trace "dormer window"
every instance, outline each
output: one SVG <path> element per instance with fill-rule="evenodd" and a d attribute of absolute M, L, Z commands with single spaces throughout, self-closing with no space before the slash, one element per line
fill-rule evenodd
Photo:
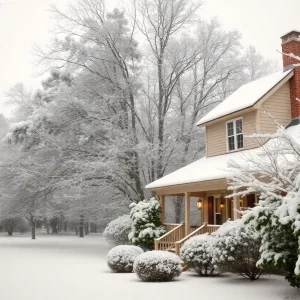
<path fill-rule="evenodd" d="M 227 147 L 228 151 L 234 151 L 239 149 L 243 149 L 244 145 L 243 144 L 243 120 L 242 118 L 238 118 L 240 119 L 231 120 L 226 123 L 227 125 Z"/>

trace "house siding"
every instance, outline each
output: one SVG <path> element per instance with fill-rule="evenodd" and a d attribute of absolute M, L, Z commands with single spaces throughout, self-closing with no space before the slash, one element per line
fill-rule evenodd
<path fill-rule="evenodd" d="M 214 156 L 223 154 L 227 153 L 226 127 L 226 123 L 230 118 L 228 120 L 222 121 L 212 125 L 206 126 L 207 146 L 207 156 Z M 243 119 L 244 134 L 251 134 L 257 132 L 256 121 L 256 116 L 257 112 L 255 111 L 239 116 L 244 118 Z M 249 149 L 254 148 L 258 146 L 256 142 L 252 140 L 245 138 L 244 143 L 244 149 Z"/>
<path fill-rule="evenodd" d="M 281 125 L 285 126 L 289 124 L 291 120 L 291 114 L 290 93 L 289 82 L 287 82 L 263 103 L 259 110 L 259 125 L 261 133 L 273 133 L 277 130 L 277 126 L 273 119 Z M 272 117 L 268 116 L 269 113 Z"/>
<path fill-rule="evenodd" d="M 256 132 L 263 133 L 274 133 L 277 128 L 276 122 L 284 126 L 288 125 L 291 120 L 291 115 L 290 92 L 289 82 L 287 82 L 266 100 L 262 104 L 258 110 L 244 114 L 233 118 L 243 117 L 244 135 L 249 135 Z M 227 118 L 227 119 L 211 125 L 206 126 L 207 150 L 207 157 L 221 155 L 227 153 L 226 126 L 226 122 L 232 118 Z M 251 149 L 260 146 L 259 140 L 250 139 L 244 138 L 244 149 Z"/>

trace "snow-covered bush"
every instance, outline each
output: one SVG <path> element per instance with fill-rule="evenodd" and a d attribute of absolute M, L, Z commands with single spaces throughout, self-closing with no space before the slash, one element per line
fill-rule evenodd
<path fill-rule="evenodd" d="M 115 247 L 110 250 L 107 256 L 107 263 L 110 268 L 115 272 L 121 272 L 123 273 L 128 272 L 132 272 L 134 262 L 137 257 L 138 256 L 143 253 L 143 250 L 139 247 L 131 245 L 120 245 Z"/>
<path fill-rule="evenodd" d="M 123 215 L 112 221 L 107 225 L 103 233 L 103 235 L 107 240 L 110 243 L 114 245 L 122 245 L 131 244 L 130 239 L 129 241 L 128 235 L 130 232 L 132 227 L 132 223 L 131 219 L 129 215 Z"/>
<path fill-rule="evenodd" d="M 145 249 L 154 249 L 154 239 L 159 237 L 166 233 L 166 230 L 161 221 L 160 217 L 160 213 L 161 209 L 159 201 L 154 198 L 149 199 L 151 200 L 144 200 L 138 203 L 132 203 L 130 207 L 132 208 L 131 210 L 130 217 L 132 221 L 132 229 L 129 235 L 129 238 L 132 243 Z"/>
<path fill-rule="evenodd" d="M 243 216 L 244 222 L 252 224 L 260 234 L 262 239 L 261 253 L 258 265 L 264 268 L 278 268 L 283 271 L 291 285 L 300 288 L 300 172 L 300 141 L 299 137 L 300 129 L 300 125 L 286 128 L 279 126 L 276 134 L 262 135 L 255 135 L 253 138 L 257 137 L 269 141 L 264 146 L 252 152 L 239 161 L 230 161 L 229 169 L 232 184 L 230 188 L 238 191 L 236 195 L 246 195 L 249 193 L 257 193 L 260 200 L 258 204 Z"/>
<path fill-rule="evenodd" d="M 258 279 L 262 273 L 262 269 L 256 266 L 257 262 L 260 258 L 260 254 L 259 250 L 261 245 L 261 238 L 257 231 L 251 225 L 245 225 L 243 221 L 240 219 L 235 221 L 228 221 L 221 226 L 213 235 L 215 239 L 213 249 L 213 263 L 219 267 L 221 271 L 235 273 L 252 280 Z"/>
<path fill-rule="evenodd" d="M 191 238 L 185 242 L 180 251 L 180 256 L 184 263 L 185 263 L 194 270 L 198 275 L 203 276 L 209 276 L 214 275 L 218 273 L 218 269 L 212 262 L 213 258 L 212 251 L 213 251 L 214 237 L 211 235 L 205 234 L 200 235 Z"/>
<path fill-rule="evenodd" d="M 0 226 L 10 235 L 14 234 L 12 233 L 14 232 L 25 233 L 29 231 L 29 223 L 27 219 L 22 217 L 17 216 L 15 217 L 2 219 L 0 222 Z"/>
<path fill-rule="evenodd" d="M 165 251 L 150 251 L 142 254 L 137 257 L 134 263 L 133 270 L 141 280 L 146 281 L 170 281 L 177 277 L 181 275 L 182 269 L 181 262 L 180 258 L 176 255 L 172 253 Z"/>

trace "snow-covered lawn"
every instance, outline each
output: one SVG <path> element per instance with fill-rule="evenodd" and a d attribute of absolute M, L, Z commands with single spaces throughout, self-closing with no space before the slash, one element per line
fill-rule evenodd
<path fill-rule="evenodd" d="M 37 240 L 33 241 L 27 236 L 8 237 L 0 235 L 0 299 L 7 300 L 108 300 L 120 299 L 125 300 L 159 300 L 163 299 L 182 300 L 190 299 L 237 300 L 283 300 L 300 299 L 300 292 L 292 288 L 279 276 L 266 276 L 260 280 L 253 282 L 235 277 L 225 276 L 217 278 L 200 278 L 188 272 L 184 273 L 177 281 L 166 283 L 145 283 L 138 280 L 135 274 L 117 274 L 111 273 L 106 264 L 106 255 L 110 247 L 100 235 L 91 235 L 83 239 L 73 236 L 49 236 L 45 235 L 37 235 Z"/>

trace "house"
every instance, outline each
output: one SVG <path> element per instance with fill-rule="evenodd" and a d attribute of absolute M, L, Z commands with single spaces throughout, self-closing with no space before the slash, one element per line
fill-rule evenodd
<path fill-rule="evenodd" d="M 167 224 L 168 233 L 155 241 L 155 249 L 173 249 L 178 253 L 183 242 L 192 236 L 206 232 L 213 232 L 228 219 L 236 219 L 240 217 L 238 211 L 243 207 L 253 207 L 257 201 L 257 195 L 253 194 L 244 199 L 237 197 L 230 198 L 224 197 L 229 194 L 226 167 L 228 161 L 238 159 L 244 154 L 253 151 L 261 145 L 253 140 L 244 138 L 244 136 L 254 133 L 274 133 L 277 128 L 275 121 L 290 130 L 300 123 L 300 95 L 300 68 L 293 65 L 300 62 L 294 58 L 283 54 L 283 70 L 242 86 L 200 120 L 198 121 L 197 126 L 205 127 L 206 137 L 206 156 L 203 158 L 157 180 L 147 185 L 146 189 L 154 191 L 160 199 L 162 210 L 162 219 L 164 221 L 166 196 L 183 196 L 185 203 L 185 222 L 181 224 Z M 292 53 L 300 57 L 300 31 L 293 31 L 282 36 L 282 52 L 286 54 Z M 198 204 L 201 209 L 202 226 L 191 233 L 190 218 L 190 204 L 192 196 L 198 198 Z"/>

